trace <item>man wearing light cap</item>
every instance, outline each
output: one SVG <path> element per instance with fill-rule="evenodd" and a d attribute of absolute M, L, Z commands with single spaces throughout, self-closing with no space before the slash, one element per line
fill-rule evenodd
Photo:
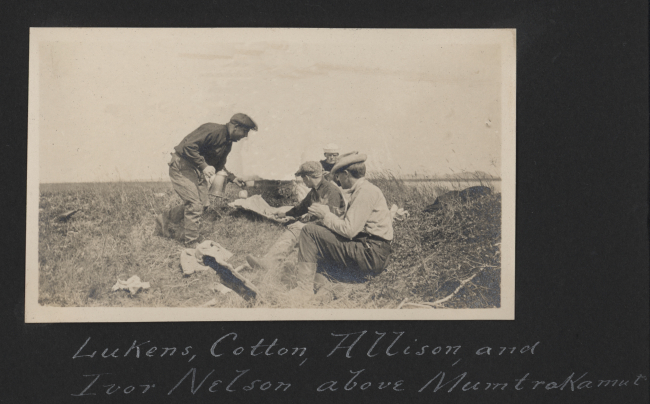
<path fill-rule="evenodd" d="M 233 182 L 241 187 L 245 186 L 245 182 L 226 170 L 225 165 L 233 143 L 247 137 L 249 130 L 258 130 L 257 126 L 253 120 L 245 114 L 236 113 L 226 125 L 211 123 L 204 124 L 184 138 L 174 149 L 169 166 L 169 174 L 174 189 L 182 200 L 183 204 L 175 207 L 158 216 L 156 220 L 158 229 L 164 236 L 169 237 L 168 224 L 173 223 L 177 224 L 182 222 L 185 244 L 192 246 L 198 241 L 200 218 L 205 207 L 209 205 L 208 190 L 210 179 L 218 172 L 224 170 L 228 175 L 228 181 Z"/>
<path fill-rule="evenodd" d="M 251 255 L 246 257 L 248 263 L 254 268 L 260 268 L 270 271 L 274 270 L 278 265 L 291 251 L 296 245 L 301 230 L 305 225 L 304 223 L 317 219 L 307 212 L 314 203 L 323 204 L 324 208 L 337 217 L 341 217 L 345 211 L 345 202 L 339 188 L 331 182 L 324 180 L 322 167 L 318 162 L 309 161 L 302 164 L 295 174 L 296 177 L 302 177 L 303 182 L 310 190 L 306 197 L 296 206 L 285 213 L 277 213 L 276 216 L 280 218 L 287 216 L 298 218 L 302 220 L 291 224 L 270 249 L 268 253 L 262 258 L 257 258 Z"/>
<path fill-rule="evenodd" d="M 310 223 L 303 228 L 299 237 L 299 251 L 297 269 L 298 287 L 295 293 L 303 298 L 314 297 L 314 281 L 320 285 L 326 285 L 328 277 L 346 282 L 357 283 L 366 281 L 384 270 L 391 252 L 391 242 L 393 238 L 392 220 L 383 192 L 365 178 L 365 154 L 352 154 L 340 158 L 332 169 L 332 173 L 343 188 L 351 190 L 351 199 L 345 215 L 341 218 L 333 214 L 324 205 L 314 204 L 307 211 L 322 220 L 323 226 Z"/>
<path fill-rule="evenodd" d="M 339 154 L 339 149 L 337 145 L 333 143 L 327 145 L 323 148 L 325 159 L 320 161 L 322 167 L 325 172 L 326 179 L 331 180 L 330 172 L 335 164 L 337 163 Z"/>

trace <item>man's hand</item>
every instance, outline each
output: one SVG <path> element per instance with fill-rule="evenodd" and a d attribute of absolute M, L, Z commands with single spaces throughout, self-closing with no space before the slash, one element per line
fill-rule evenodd
<path fill-rule="evenodd" d="M 315 216 L 319 219 L 323 219 L 326 214 L 330 212 L 329 208 L 327 205 L 315 203 L 308 208 L 309 213 L 310 213 Z"/>
<path fill-rule="evenodd" d="M 208 179 L 209 179 L 216 174 L 216 169 L 212 166 L 206 166 L 208 167 L 204 168 L 203 173 L 207 180 Z"/>
<path fill-rule="evenodd" d="M 241 188 L 245 188 L 247 183 L 239 178 L 235 178 L 233 181 L 233 183 Z"/>
<path fill-rule="evenodd" d="M 284 212 L 276 212 L 275 215 L 276 218 L 281 219 L 286 217 L 286 213 Z"/>
<path fill-rule="evenodd" d="M 300 217 L 299 220 L 299 221 L 303 223 L 307 223 L 311 221 L 312 215 L 310 213 L 306 213 Z"/>

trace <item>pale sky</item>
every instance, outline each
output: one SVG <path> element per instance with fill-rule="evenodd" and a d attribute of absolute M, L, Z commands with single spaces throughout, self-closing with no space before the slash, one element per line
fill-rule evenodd
<path fill-rule="evenodd" d="M 248 114 L 258 123 L 259 131 L 250 133 L 248 141 L 235 143 L 226 166 L 240 176 L 258 175 L 270 179 L 290 179 L 302 161 L 322 159 L 322 146 L 334 141 L 343 152 L 355 150 L 368 154 L 369 169 L 386 169 L 398 174 L 418 173 L 436 175 L 479 170 L 500 176 L 504 85 L 504 46 L 514 53 L 514 39 L 509 41 L 509 31 L 270 29 L 32 29 L 32 55 L 37 54 L 38 68 L 30 74 L 30 87 L 36 86 L 38 98 L 37 130 L 30 129 L 29 138 L 39 137 L 39 182 L 72 182 L 130 180 L 167 180 L 170 151 L 188 134 L 206 121 L 225 124 L 236 111 Z"/>

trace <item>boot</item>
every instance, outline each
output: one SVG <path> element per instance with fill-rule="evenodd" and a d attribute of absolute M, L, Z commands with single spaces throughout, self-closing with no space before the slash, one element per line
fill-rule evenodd
<path fill-rule="evenodd" d="M 314 280 L 317 267 L 317 263 L 297 262 L 296 269 L 297 287 L 291 290 L 288 294 L 294 301 L 301 302 L 306 302 L 314 297 Z"/>
<path fill-rule="evenodd" d="M 315 274 L 314 282 L 317 293 L 313 299 L 320 303 L 325 304 L 330 302 L 335 298 L 331 290 L 332 285 L 327 277 L 319 273 Z"/>
<path fill-rule="evenodd" d="M 175 224 L 177 224 L 181 223 L 184 219 L 184 209 L 185 211 L 184 205 L 180 204 L 182 205 L 178 205 L 163 213 L 167 222 Z"/>
<path fill-rule="evenodd" d="M 164 213 L 157 216 L 156 219 L 156 224 L 157 228 L 161 235 L 170 239 L 171 235 L 168 228 L 167 212 L 164 212 Z"/>
<path fill-rule="evenodd" d="M 328 289 L 331 285 L 330 281 L 326 276 L 321 273 L 316 273 L 315 277 L 314 278 L 314 283 L 317 290 L 319 290 L 324 288 Z"/>
<path fill-rule="evenodd" d="M 345 295 L 346 291 L 345 284 L 334 281 L 333 283 L 328 277 L 321 274 L 317 273 L 314 280 L 315 286 L 317 292 L 313 300 L 320 302 L 321 304 L 325 304 L 330 302 L 336 298 Z"/>

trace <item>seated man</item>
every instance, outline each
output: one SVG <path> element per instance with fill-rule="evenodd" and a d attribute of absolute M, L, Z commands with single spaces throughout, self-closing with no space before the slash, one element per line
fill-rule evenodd
<path fill-rule="evenodd" d="M 334 277 L 347 282 L 362 282 L 384 271 L 391 252 L 391 242 L 393 238 L 392 220 L 383 192 L 365 178 L 365 154 L 353 154 L 341 158 L 332 169 L 332 173 L 345 189 L 351 190 L 351 198 L 346 214 L 341 218 L 331 213 L 327 206 L 315 203 L 308 209 L 310 213 L 322 220 L 323 226 L 313 223 L 306 224 L 299 235 L 299 251 L 296 272 L 298 287 L 290 292 L 302 299 L 308 299 L 314 296 L 314 280 L 323 285 L 328 277 Z"/>
<path fill-rule="evenodd" d="M 338 147 L 335 143 L 331 143 L 327 145 L 323 148 L 325 160 L 320 160 L 320 163 L 325 173 L 324 172 L 325 179 L 331 181 L 332 179 L 330 174 L 333 167 L 338 161 L 339 151 Z"/>
<path fill-rule="evenodd" d="M 331 173 L 332 169 L 339 159 L 348 156 L 352 154 L 358 154 L 357 150 L 340 155 L 338 146 L 334 143 L 330 143 L 324 147 L 324 155 L 325 159 L 320 160 L 321 165 L 324 171 L 324 178 L 330 181 L 334 181 L 333 174 Z"/>
<path fill-rule="evenodd" d="M 295 174 L 301 177 L 305 185 L 311 189 L 301 203 L 285 213 L 279 213 L 275 215 L 281 218 L 287 216 L 298 218 L 304 216 L 303 221 L 318 220 L 307 212 L 312 203 L 325 203 L 324 207 L 336 217 L 342 216 L 346 206 L 339 188 L 331 182 L 324 180 L 321 165 L 316 162 L 312 161 L 303 163 Z M 275 269 L 282 260 L 288 256 L 292 249 L 296 246 L 301 229 L 306 225 L 301 222 L 296 222 L 289 225 L 286 230 L 274 244 L 263 258 L 257 258 L 251 255 L 246 256 L 246 260 L 252 268 L 262 268 L 270 271 Z"/>
<path fill-rule="evenodd" d="M 331 168 L 336 164 L 339 154 L 338 147 L 335 143 L 330 143 L 323 149 L 324 153 L 325 159 L 319 161 L 322 167 L 323 171 L 323 176 L 325 180 L 331 181 L 332 179 L 330 173 Z M 309 192 L 309 188 L 303 182 L 299 181 L 295 183 L 294 194 L 298 200 L 303 200 Z"/>

